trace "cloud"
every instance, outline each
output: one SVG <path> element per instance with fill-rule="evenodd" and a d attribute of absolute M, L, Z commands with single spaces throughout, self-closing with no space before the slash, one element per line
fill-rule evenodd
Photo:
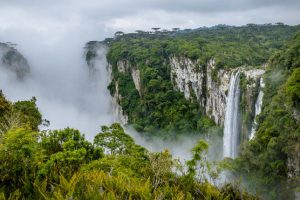
<path fill-rule="evenodd" d="M 174 27 L 180 27 L 181 29 L 188 28 L 197 28 L 203 26 L 210 26 L 219 24 L 238 25 L 244 25 L 248 23 L 259 23 L 257 24 L 270 23 L 283 22 L 291 24 L 299 24 L 300 20 L 300 15 L 298 10 L 292 9 L 287 12 L 280 7 L 266 8 L 262 8 L 257 9 L 244 11 L 226 12 L 197 13 L 193 12 L 169 12 L 162 10 L 149 10 L 145 12 L 118 18 L 114 18 L 106 22 L 106 26 L 112 29 L 118 29 L 129 32 L 139 29 L 144 29 L 149 30 L 153 27 L 159 27 L 163 28 L 170 29 Z"/>
<path fill-rule="evenodd" d="M 288 24 L 298 24 L 300 17 L 300 1 L 296 0 L 229 0 L 225 1 L 213 0 L 154 0 L 150 1 L 140 0 L 91 0 L 87 1 L 79 0 L 47 0 L 43 1 L 35 0 L 5 0 L 0 2 L 0 32 L 16 29 L 38 33 L 42 35 L 51 32 L 53 38 L 76 32 L 87 32 L 91 38 L 97 37 L 101 39 L 112 35 L 114 31 L 121 29 L 133 31 L 136 29 L 146 29 L 157 24 L 163 27 L 181 27 L 196 28 L 204 25 L 210 26 L 222 23 L 239 25 L 249 23 L 264 23 L 281 21 Z"/>
<path fill-rule="evenodd" d="M 0 88 L 9 100 L 15 101 L 29 99 L 33 96 L 37 97 L 37 104 L 44 118 L 50 120 L 50 129 L 61 129 L 68 126 L 78 129 L 87 135 L 87 139 L 92 140 L 94 135 L 99 131 L 100 126 L 112 123 L 114 117 L 110 111 L 111 109 L 110 101 L 111 97 L 107 89 L 108 81 L 108 77 L 106 69 L 106 61 L 105 56 L 100 56 L 96 58 L 95 63 L 96 70 L 94 79 L 89 78 L 88 68 L 83 57 L 83 50 L 81 44 L 73 41 L 72 37 L 60 44 L 52 45 L 41 43 L 31 43 L 30 45 L 31 40 L 25 40 L 21 48 L 29 62 L 30 66 L 30 75 L 22 82 L 18 81 L 13 73 L 0 66 Z M 105 55 L 107 50 L 100 48 L 99 51 L 100 55 Z M 0 51 L 0 58 L 2 56 Z"/>

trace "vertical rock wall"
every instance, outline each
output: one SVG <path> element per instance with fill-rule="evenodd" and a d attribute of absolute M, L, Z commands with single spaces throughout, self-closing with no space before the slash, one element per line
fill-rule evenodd
<path fill-rule="evenodd" d="M 174 88 L 184 93 L 185 99 L 190 99 L 193 93 L 194 93 L 199 104 L 204 108 L 205 114 L 215 121 L 216 124 L 223 126 L 224 122 L 226 106 L 226 99 L 229 87 L 229 83 L 232 73 L 238 70 L 243 73 L 247 81 L 246 89 L 241 93 L 247 98 L 246 102 L 247 110 L 250 112 L 254 112 L 254 106 L 256 99 L 256 90 L 260 77 L 264 74 L 264 69 L 248 69 L 244 67 L 237 68 L 230 70 L 220 69 L 216 69 L 215 63 L 214 59 L 209 60 L 205 66 L 200 66 L 198 61 L 193 61 L 187 58 L 181 57 L 170 57 L 171 73 L 171 78 L 174 85 Z"/>

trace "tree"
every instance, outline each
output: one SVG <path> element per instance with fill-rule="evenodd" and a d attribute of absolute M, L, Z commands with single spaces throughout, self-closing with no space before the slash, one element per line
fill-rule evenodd
<path fill-rule="evenodd" d="M 173 163 L 172 156 L 167 149 L 163 152 L 159 153 L 150 153 L 149 155 L 150 163 L 151 177 L 153 177 L 152 180 L 153 189 L 155 190 L 160 185 L 168 182 L 169 179 L 172 172 Z"/>
<path fill-rule="evenodd" d="M 140 30 L 136 30 L 135 32 L 139 34 L 143 34 L 147 32 Z"/>
<path fill-rule="evenodd" d="M 98 159 L 103 157 L 103 152 L 102 148 L 98 147 L 94 147 L 90 142 L 86 141 L 84 135 L 75 129 L 67 128 L 63 130 L 46 131 L 42 132 L 40 146 L 46 154 L 46 158 L 38 173 L 40 177 L 47 177 L 47 176 L 53 180 L 59 180 L 59 174 L 69 177 L 74 173 L 79 170 L 82 165 L 94 160 Z"/>
<path fill-rule="evenodd" d="M 300 103 L 300 68 L 295 68 L 292 74 L 287 81 L 286 90 L 288 95 L 289 95 L 292 105 L 297 107 L 297 105 L 299 109 L 300 105 L 299 107 Z"/>
<path fill-rule="evenodd" d="M 190 176 L 195 177 L 197 170 L 199 175 L 198 179 L 199 177 L 201 182 L 202 180 L 200 179 L 205 177 L 206 163 L 206 155 L 208 148 L 208 144 L 203 140 L 199 140 L 197 144 L 193 147 L 192 152 L 192 159 L 188 161 L 187 160 L 188 172 L 188 176 Z"/>
<path fill-rule="evenodd" d="M 98 147 L 102 147 L 105 151 L 106 153 L 111 154 L 129 154 L 133 153 L 137 150 L 138 150 L 142 152 L 145 150 L 143 148 L 135 144 L 133 139 L 128 135 L 126 134 L 120 124 L 116 123 L 115 123 L 110 126 L 111 127 L 103 126 L 102 127 L 102 132 L 96 135 L 94 139 L 94 144 Z"/>
<path fill-rule="evenodd" d="M 14 130 L 9 130 L 3 137 L 0 141 L 0 162 L 1 160 L 0 169 L 0 178 L 1 186 L 5 185 L 9 186 L 10 185 L 14 187 L 8 187 L 9 192 L 17 188 L 20 188 L 25 185 L 28 184 L 27 186 L 30 187 L 35 177 L 35 172 L 37 168 L 40 164 L 42 156 L 39 154 L 41 153 L 38 149 L 37 140 L 38 136 L 38 132 L 33 132 L 29 129 L 23 128 L 19 128 Z"/>
<path fill-rule="evenodd" d="M 116 37 L 124 35 L 124 32 L 120 31 L 118 31 L 115 33 L 115 37 Z"/>
<path fill-rule="evenodd" d="M 32 129 L 36 131 L 38 130 L 38 126 L 42 123 L 42 116 L 38 109 L 36 105 L 36 99 L 35 97 L 31 97 L 33 98 L 29 101 L 18 101 L 15 103 L 13 105 L 14 112 L 20 112 L 21 123 L 25 125 L 29 125 Z"/>
<path fill-rule="evenodd" d="M 155 34 L 156 33 L 161 29 L 158 27 L 154 27 L 150 29 L 154 30 Z"/>

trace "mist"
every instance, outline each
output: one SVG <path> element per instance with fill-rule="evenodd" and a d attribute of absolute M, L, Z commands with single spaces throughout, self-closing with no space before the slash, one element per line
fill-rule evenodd
<path fill-rule="evenodd" d="M 15 101 L 22 100 L 30 100 L 34 95 L 37 99 L 37 105 L 44 118 L 50 121 L 50 127 L 39 127 L 42 129 L 62 129 L 68 127 L 79 129 L 86 137 L 91 142 L 94 137 L 100 130 L 100 125 L 109 125 L 117 119 L 112 110 L 111 101 L 111 97 L 107 88 L 109 76 L 106 67 L 107 66 L 106 55 L 107 50 L 103 47 L 99 47 L 97 53 L 98 57 L 93 61 L 96 69 L 91 77 L 84 57 L 85 49 L 83 48 L 88 39 L 83 38 L 77 41 L 74 37 L 63 38 L 49 42 L 35 42 L 30 38 L 23 37 L 19 38 L 7 38 L 6 41 L 18 41 L 17 50 L 28 60 L 30 67 L 30 74 L 22 81 L 18 81 L 14 73 L 1 67 L 0 70 L 0 88 L 9 100 Z M 210 159 L 220 159 L 222 155 L 222 137 L 215 134 L 193 134 L 180 135 L 175 138 L 148 137 L 134 130 L 131 126 L 126 126 L 125 131 L 133 137 L 137 144 L 141 145 L 154 152 L 162 151 L 167 148 L 172 154 L 174 158 L 179 158 L 183 161 L 191 158 L 191 150 L 200 138 L 208 141 L 210 145 L 208 154 Z"/>
<path fill-rule="evenodd" d="M 47 40 L 43 41 L 35 41 L 31 38 L 40 38 L 39 34 L 32 37 L 15 36 L 11 38 L 7 37 L 5 41 L 18 41 L 17 50 L 28 60 L 30 67 L 30 74 L 23 81 L 19 81 L 12 72 L 1 67 L 0 72 L 0 87 L 8 99 L 14 101 L 31 99 L 34 95 L 37 99 L 37 105 L 44 118 L 50 121 L 50 126 L 40 128 L 60 129 L 70 127 L 78 129 L 85 134 L 88 140 L 92 140 L 95 134 L 100 130 L 100 126 L 104 124 L 109 124 L 113 122 L 113 118 L 110 112 L 110 95 L 107 89 L 108 84 L 106 66 L 106 49 L 99 49 L 101 55 L 95 61 L 96 73 L 93 79 L 90 78 L 88 68 L 84 58 L 84 47 L 86 40 L 85 38 L 78 39 L 70 33 L 70 37 L 63 37 L 48 43 Z"/>
<path fill-rule="evenodd" d="M 205 140 L 209 144 L 209 148 L 207 153 L 207 157 L 209 161 L 221 160 L 223 155 L 222 148 L 223 139 L 221 135 L 218 134 L 218 130 L 211 129 L 206 133 L 190 134 L 176 135 L 176 137 L 167 137 L 165 138 L 157 136 L 150 136 L 144 135 L 134 130 L 134 128 L 128 125 L 125 129 L 126 133 L 133 137 L 136 143 L 146 148 L 152 152 L 160 152 L 167 149 L 172 154 L 173 158 L 178 159 L 182 162 L 186 161 L 192 158 L 192 148 L 196 145 L 199 140 Z"/>

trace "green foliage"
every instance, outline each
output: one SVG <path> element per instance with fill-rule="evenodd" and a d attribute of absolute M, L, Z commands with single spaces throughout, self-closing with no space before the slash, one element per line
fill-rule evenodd
<path fill-rule="evenodd" d="M 300 138 L 299 107 L 300 72 L 299 68 L 300 34 L 298 33 L 289 43 L 287 47 L 281 51 L 276 53 L 270 60 L 265 79 L 266 85 L 264 91 L 263 108 L 262 113 L 257 117 L 259 124 L 255 138 L 243 146 L 240 157 L 236 160 L 235 167 L 237 171 L 241 172 L 250 177 L 257 177 L 254 181 L 269 188 L 276 188 L 277 184 L 286 178 L 288 173 L 291 173 L 294 169 L 287 165 L 288 159 L 297 161 L 298 157 Z M 275 189 L 273 195 L 277 196 L 280 195 L 280 190 Z"/>
<path fill-rule="evenodd" d="M 207 152 L 208 148 L 208 144 L 205 141 L 201 140 L 195 145 L 195 146 L 192 150 L 193 155 L 192 159 L 187 162 L 188 169 L 188 173 L 192 176 L 195 176 L 197 171 L 199 168 L 197 170 L 197 164 L 202 163 L 200 164 L 204 164 L 203 160 L 205 159 L 203 157 L 206 152 Z M 204 172 L 200 170 L 201 174 L 202 173 Z M 202 169 L 205 166 L 201 166 Z"/>
<path fill-rule="evenodd" d="M 133 139 L 128 135 L 126 134 L 120 124 L 115 123 L 110 126 L 112 127 L 102 126 L 102 132 L 96 135 L 94 139 L 94 144 L 99 147 L 104 148 L 105 151 L 110 154 L 133 154 L 137 153 L 141 154 L 145 153 L 145 149 L 135 144 Z"/>
<path fill-rule="evenodd" d="M 2 90 L 0 90 L 0 115 L 2 118 L 4 114 L 9 111 L 11 106 L 10 102 L 6 100 L 4 94 L 3 95 Z"/>
<path fill-rule="evenodd" d="M 5 187 L 0 189 L 5 189 L 9 192 L 12 192 L 22 186 L 26 187 L 30 187 L 30 182 L 34 176 L 34 172 L 36 171 L 38 164 L 38 160 L 34 159 L 38 157 L 39 153 L 37 149 L 37 143 L 38 133 L 30 131 L 30 129 L 18 128 L 19 129 L 11 130 L 6 133 L 1 140 L 0 147 L 0 158 L 1 162 L 0 169 L 0 176 L 1 186 Z"/>
<path fill-rule="evenodd" d="M 19 101 L 13 104 L 13 108 L 16 112 L 20 112 L 21 114 L 21 122 L 25 124 L 27 124 L 34 130 L 38 130 L 38 126 L 42 123 L 42 117 L 37 107 L 36 106 L 36 100 L 34 96 L 30 101 Z"/>
<path fill-rule="evenodd" d="M 292 74 L 287 81 L 286 88 L 285 87 L 286 92 L 289 97 L 290 103 L 291 101 L 292 106 L 297 107 L 297 109 L 299 109 L 300 103 L 300 67 L 296 68 L 295 68 Z"/>
<path fill-rule="evenodd" d="M 94 147 L 90 142 L 86 141 L 84 136 L 78 130 L 67 128 L 63 130 L 58 130 L 42 132 L 41 137 L 40 147 L 44 153 L 44 157 L 45 156 L 43 165 L 39 168 L 38 174 L 40 178 L 44 177 L 48 177 L 52 180 L 56 180 L 59 178 L 59 174 L 63 174 L 69 178 L 74 172 L 78 171 L 81 166 L 93 160 L 103 157 L 103 152 L 102 148 L 98 147 Z"/>
<path fill-rule="evenodd" d="M 200 68 L 196 70 L 206 70 L 206 64 L 209 59 L 214 58 L 216 62 L 216 68 L 212 72 L 212 78 L 216 80 L 217 71 L 223 68 L 235 68 L 243 65 L 258 66 L 266 63 L 272 53 L 283 45 L 297 30 L 297 26 L 275 25 L 267 25 L 259 25 L 235 27 L 227 26 L 220 26 L 209 28 L 202 28 L 189 31 L 185 31 L 173 33 L 164 33 L 148 34 L 144 33 L 130 34 L 125 34 L 116 38 L 108 43 L 109 49 L 107 56 L 108 61 L 112 66 L 113 80 L 108 88 L 113 96 L 118 86 L 119 92 L 121 97 L 119 102 L 123 109 L 124 114 L 128 115 L 129 121 L 138 131 L 151 133 L 151 134 L 163 132 L 160 136 L 167 133 L 204 132 L 215 125 L 204 116 L 204 110 L 193 99 L 190 101 L 186 100 L 182 94 L 174 89 L 170 75 L 170 57 L 174 56 L 181 57 L 186 57 L 195 61 Z M 130 64 L 129 68 L 135 68 L 140 71 L 140 77 L 141 91 L 137 91 L 128 68 L 125 73 L 117 71 L 117 63 L 121 61 L 128 61 Z M 290 59 L 295 59 L 298 57 L 294 55 Z M 248 121 L 250 122 L 251 116 Z"/>
<path fill-rule="evenodd" d="M 159 56 L 165 57 L 170 55 L 185 56 L 195 60 L 199 59 L 202 64 L 205 64 L 208 59 L 215 58 L 219 67 L 237 67 L 243 65 L 247 65 L 256 66 L 266 62 L 269 58 L 273 51 L 281 47 L 297 30 L 298 26 L 289 26 L 285 25 L 281 26 L 265 24 L 267 25 L 242 26 L 238 27 L 230 26 L 223 27 L 219 26 L 203 29 L 199 28 L 189 32 L 180 32 L 173 34 L 162 35 L 158 34 L 151 35 L 143 34 L 131 35 L 133 34 L 126 34 L 116 39 L 109 44 L 111 49 L 108 54 L 108 60 L 115 61 L 121 58 L 126 58 L 135 63 L 148 61 L 149 64 L 159 64 Z M 291 59 L 297 59 L 296 55 Z"/>
<path fill-rule="evenodd" d="M 77 130 L 69 128 L 63 130 L 43 131 L 39 133 L 27 128 L 12 129 L 4 134 L 0 141 L 0 199 L 124 199 L 221 199 L 239 195 L 239 190 L 229 191 L 225 188 L 221 190 L 207 182 L 203 182 L 195 176 L 180 175 L 173 170 L 179 167 L 184 170 L 185 166 L 178 163 L 167 150 L 159 153 L 151 153 L 134 143 L 133 139 L 127 135 L 119 124 L 113 124 L 109 127 L 102 125 L 102 132 L 95 136 L 94 144 L 85 140 L 85 136 Z M 204 141 L 200 141 L 193 150 L 194 159 L 200 167 L 203 160 L 199 156 L 209 148 Z M 247 194 L 241 194 L 241 199 L 253 199 Z"/>
<path fill-rule="evenodd" d="M 19 101 L 15 103 L 12 103 L 7 100 L 6 99 L 1 90 L 0 91 L 0 135 L 6 132 L 11 129 L 17 128 L 21 126 L 25 126 L 35 131 L 39 130 L 38 129 L 38 127 L 42 122 L 42 117 L 37 107 L 36 106 L 36 100 L 34 96 L 30 101 Z"/>

